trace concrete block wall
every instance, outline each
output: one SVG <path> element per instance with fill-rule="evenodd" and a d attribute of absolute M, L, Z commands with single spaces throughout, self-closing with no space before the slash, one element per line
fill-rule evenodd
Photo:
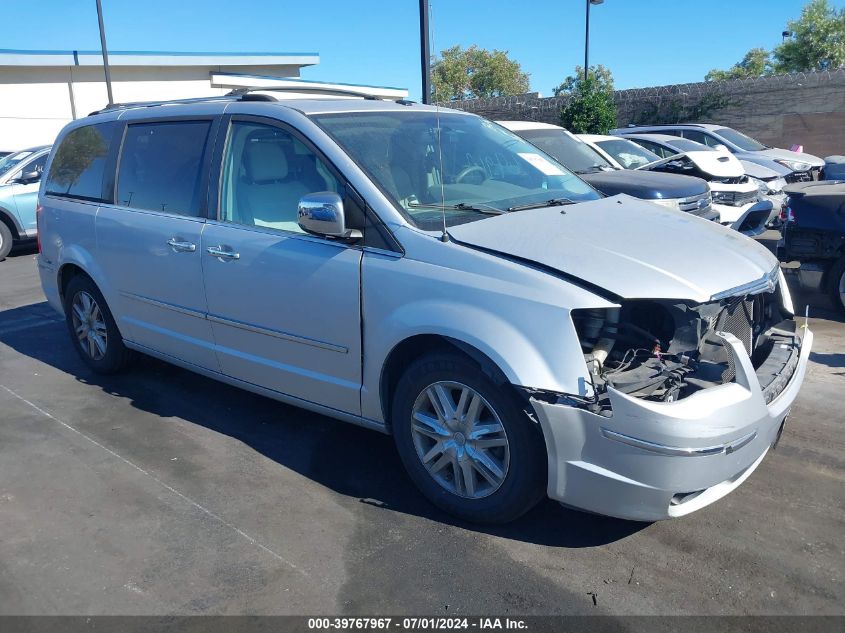
<path fill-rule="evenodd" d="M 769 145 L 788 148 L 795 144 L 803 144 L 805 151 L 821 156 L 845 153 L 845 68 L 834 71 L 805 73 L 718 82 L 704 82 L 619 91 L 614 93 L 618 117 L 618 125 L 681 122 L 688 121 L 718 123 L 735 128 Z M 536 92 L 512 97 L 452 102 L 443 105 L 476 113 L 491 119 L 510 120 L 533 120 L 559 124 L 559 111 L 566 101 L 563 97 L 541 98 Z"/>

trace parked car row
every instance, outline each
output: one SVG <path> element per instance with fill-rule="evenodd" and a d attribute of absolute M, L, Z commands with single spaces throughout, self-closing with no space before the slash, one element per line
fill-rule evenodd
<path fill-rule="evenodd" d="M 109 373 L 125 369 L 139 351 L 247 390 L 393 435 L 398 453 L 412 480 L 432 503 L 464 519 L 487 522 L 511 521 L 546 495 L 570 506 L 628 519 L 655 520 L 687 515 L 727 495 L 749 477 L 778 438 L 806 371 L 814 334 L 797 326 L 788 288 L 775 257 L 762 245 L 699 215 L 711 206 L 708 182 L 692 177 L 645 171 L 622 171 L 561 131 L 547 137 L 511 126 L 526 138 L 470 113 L 374 98 L 278 100 L 266 89 L 204 100 L 115 106 L 69 124 L 55 141 L 39 191 L 39 275 L 48 302 L 65 317 L 73 348 L 93 371 Z"/>

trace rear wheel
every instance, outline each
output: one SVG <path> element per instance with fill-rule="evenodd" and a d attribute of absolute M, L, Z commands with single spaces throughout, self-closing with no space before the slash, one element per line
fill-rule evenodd
<path fill-rule="evenodd" d="M 9 227 L 0 219 L 0 262 L 8 255 L 13 245 L 13 235 Z"/>
<path fill-rule="evenodd" d="M 487 523 L 503 523 L 515 519 L 530 509 L 542 498 L 545 491 L 547 457 L 541 431 L 521 408 L 514 394 L 493 382 L 470 360 L 457 353 L 437 353 L 420 358 L 409 367 L 397 385 L 392 412 L 392 429 L 399 454 L 412 480 L 428 499 L 443 510 L 469 521 Z"/>
<path fill-rule="evenodd" d="M 845 255 L 835 263 L 831 269 L 831 294 L 835 307 L 841 310 L 845 310 Z"/>
<path fill-rule="evenodd" d="M 71 279 L 65 291 L 65 312 L 67 326 L 75 348 L 80 357 L 93 371 L 103 374 L 112 374 L 124 369 L 134 357 L 133 352 L 124 346 L 122 338 L 104 298 L 92 280 L 86 276 L 80 275 Z"/>

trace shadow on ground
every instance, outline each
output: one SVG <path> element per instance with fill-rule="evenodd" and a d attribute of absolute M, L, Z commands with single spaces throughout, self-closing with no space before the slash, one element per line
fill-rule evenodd
<path fill-rule="evenodd" d="M 0 312 L 0 341 L 19 353 L 60 370 L 82 383 L 100 388 L 110 395 L 127 399 L 140 411 L 163 417 L 176 417 L 237 439 L 286 468 L 291 469 L 338 493 L 384 510 L 415 515 L 443 523 L 519 541 L 569 548 L 593 547 L 623 539 L 647 527 L 647 523 L 631 522 L 574 511 L 547 500 L 519 520 L 504 526 L 477 526 L 458 521 L 429 504 L 407 478 L 390 437 L 274 401 L 209 379 L 149 357 L 142 357 L 128 373 L 116 376 L 102 376 L 92 373 L 80 360 L 72 347 L 63 321 L 43 302 Z"/>

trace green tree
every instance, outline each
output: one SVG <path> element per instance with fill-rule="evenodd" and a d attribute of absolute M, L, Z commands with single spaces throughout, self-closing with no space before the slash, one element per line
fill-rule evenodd
<path fill-rule="evenodd" d="M 507 51 L 496 50 L 490 51 L 473 45 L 466 49 L 457 46 L 441 51 L 440 57 L 432 60 L 432 95 L 434 101 L 444 101 L 494 97 L 521 94 L 529 91 L 529 74 L 522 71 L 520 64 L 509 58 Z"/>
<path fill-rule="evenodd" d="M 705 81 L 717 81 L 755 77 L 771 74 L 773 71 L 771 56 L 770 52 L 763 48 L 758 47 L 748 51 L 742 60 L 727 70 L 714 69 L 708 72 L 705 77 Z"/>
<path fill-rule="evenodd" d="M 556 96 L 569 97 L 560 114 L 560 121 L 565 128 L 574 133 L 584 133 L 607 134 L 610 129 L 616 126 L 616 109 L 613 97 L 613 82 L 611 72 L 602 65 L 590 67 L 585 81 L 582 67 L 576 67 L 574 75 L 568 76 L 554 91 Z"/>
<path fill-rule="evenodd" d="M 614 89 L 613 79 L 611 71 L 600 63 L 599 65 L 590 67 L 587 78 L 594 79 L 597 85 L 604 87 L 607 91 L 612 92 Z M 573 93 L 577 84 L 583 80 L 583 67 L 576 65 L 574 75 L 567 76 L 565 80 L 559 85 L 552 89 L 555 96 L 567 96 Z"/>
<path fill-rule="evenodd" d="M 773 54 L 775 59 L 774 70 L 779 73 L 821 70 L 829 70 L 845 66 L 845 9 L 836 10 L 827 0 L 811 0 L 803 9 L 799 18 L 788 22 L 787 29 L 793 33 L 787 40 L 775 48 Z"/>

